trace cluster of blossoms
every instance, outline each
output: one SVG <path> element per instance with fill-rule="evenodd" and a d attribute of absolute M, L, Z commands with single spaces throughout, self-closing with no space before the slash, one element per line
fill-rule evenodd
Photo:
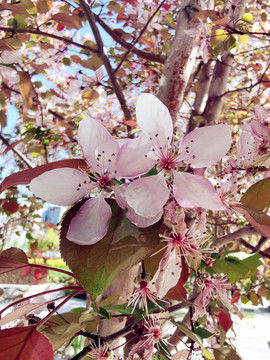
<path fill-rule="evenodd" d="M 255 166 L 265 166 L 267 169 L 270 165 L 270 134 L 269 121 L 270 115 L 266 109 L 259 105 L 255 105 L 255 118 L 248 124 L 242 125 L 241 127 L 243 131 L 240 136 L 239 140 L 237 143 L 237 166 L 241 168 L 247 168 Z"/>
<path fill-rule="evenodd" d="M 163 333 L 161 327 L 161 322 L 159 318 L 153 316 L 145 319 L 142 334 L 142 339 L 138 341 L 138 342 L 132 349 L 129 355 L 129 359 L 138 359 L 138 354 L 140 359 L 149 360 L 152 358 L 153 351 L 155 346 L 161 341 L 163 337 Z"/>
<path fill-rule="evenodd" d="M 217 278 L 205 279 L 203 286 L 201 291 L 193 303 L 195 310 L 193 314 L 193 321 L 195 321 L 206 313 L 206 308 L 211 300 L 217 298 L 226 308 L 230 310 L 232 306 L 229 296 L 229 292 L 231 289 L 231 285 L 228 280 L 225 276 L 221 278 Z"/>
<path fill-rule="evenodd" d="M 106 235 L 111 215 L 111 209 L 104 198 L 113 194 L 119 206 L 127 210 L 126 217 L 138 227 L 147 227 L 158 221 L 163 216 L 163 207 L 172 195 L 179 205 L 185 208 L 198 208 L 214 210 L 224 210 L 226 206 L 208 179 L 202 176 L 205 168 L 220 160 L 229 150 L 231 143 L 231 129 L 227 126 L 222 124 L 197 129 L 186 135 L 178 149 L 174 146 L 172 120 L 167 107 L 151 94 L 142 94 L 138 100 L 136 110 L 137 122 L 141 129 L 141 133 L 137 138 L 116 140 L 99 122 L 87 116 L 80 122 L 78 132 L 78 140 L 89 169 L 89 173 L 71 168 L 61 168 L 48 171 L 33 179 L 30 184 L 30 189 L 34 194 L 51 203 L 63 206 L 70 206 L 89 193 L 100 193 L 95 197 L 91 197 L 86 201 L 72 220 L 68 229 L 67 238 L 71 241 L 83 245 L 94 244 Z M 150 176 L 143 175 L 156 166 L 156 175 Z"/>

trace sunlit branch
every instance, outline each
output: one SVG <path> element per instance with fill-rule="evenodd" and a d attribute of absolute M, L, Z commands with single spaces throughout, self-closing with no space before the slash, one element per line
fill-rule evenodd
<path fill-rule="evenodd" d="M 0 31 L 4 31 L 10 33 L 15 33 L 13 32 L 20 33 L 25 33 L 34 34 L 38 35 L 52 38 L 60 41 L 66 43 L 64 44 L 72 45 L 76 46 L 80 48 L 85 49 L 93 53 L 97 54 L 98 52 L 98 50 L 88 46 L 75 42 L 69 38 L 62 36 L 60 36 L 44 32 L 37 29 L 16 29 L 16 31 L 12 28 L 4 27 L 0 27 Z"/>
<path fill-rule="evenodd" d="M 161 8 L 165 2 L 167 0 L 163 0 L 150 17 L 144 26 L 140 33 L 134 41 L 130 44 L 130 48 L 127 51 L 123 56 L 120 62 L 114 71 L 114 74 L 116 74 L 118 70 L 126 59 L 128 55 L 132 50 L 138 42 L 146 30 L 149 24 L 150 24 L 154 17 Z"/>
<path fill-rule="evenodd" d="M 26 164 L 29 168 L 33 168 L 33 166 L 29 160 L 22 154 L 20 150 L 19 150 L 14 147 L 12 147 L 11 150 Z M 6 140 L 4 136 L 0 133 L 0 138 L 2 141 L 6 146 L 10 146 L 9 142 Z"/>
<path fill-rule="evenodd" d="M 147 60 L 148 60 L 164 64 L 166 57 L 165 55 L 159 54 L 150 53 L 139 49 L 131 46 L 133 45 L 127 42 L 123 39 L 101 19 L 98 15 L 94 14 L 96 20 L 99 24 L 114 40 L 127 49 L 138 56 Z"/>
<path fill-rule="evenodd" d="M 266 73 L 270 66 L 270 63 L 269 63 L 266 68 L 262 75 L 260 77 L 255 83 L 248 86 L 243 87 L 241 88 L 230 90 L 227 91 L 217 96 L 217 98 L 220 98 L 227 95 L 231 93 L 238 92 L 245 90 L 250 90 L 250 89 L 255 87 L 263 83 L 269 83 L 269 81 L 264 81 L 263 79 Z"/>
<path fill-rule="evenodd" d="M 250 244 L 246 241 L 244 239 L 240 239 L 239 242 L 242 245 L 251 250 L 252 250 L 251 252 L 253 253 L 255 248 L 254 246 Z M 265 258 L 270 259 L 270 254 L 264 251 L 260 251 L 262 250 L 258 251 L 258 252 L 261 256 Z"/>
<path fill-rule="evenodd" d="M 231 242 L 238 242 L 245 236 L 258 235 L 258 233 L 251 225 L 244 227 L 234 232 L 216 239 L 211 245 L 211 248 L 219 249 Z"/>
<path fill-rule="evenodd" d="M 117 97 L 125 116 L 126 120 L 132 119 L 130 110 L 127 105 L 126 100 L 124 96 L 121 88 L 116 78 L 108 57 L 105 52 L 105 49 L 102 38 L 96 23 L 95 17 L 91 9 L 88 4 L 84 0 L 80 0 L 80 4 L 86 16 L 91 28 L 98 47 L 98 54 L 102 60 L 107 72 L 113 87 L 115 93 Z"/>

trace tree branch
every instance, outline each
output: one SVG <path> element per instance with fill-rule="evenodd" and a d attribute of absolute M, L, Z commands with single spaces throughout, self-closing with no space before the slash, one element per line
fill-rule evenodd
<path fill-rule="evenodd" d="M 258 235 L 258 232 L 251 226 L 246 226 L 234 232 L 224 236 L 217 239 L 211 244 L 211 248 L 220 249 L 224 246 L 231 242 L 239 242 L 240 239 L 245 236 Z"/>
<path fill-rule="evenodd" d="M 254 251 L 255 246 L 254 248 L 254 246 L 250 244 L 246 241 L 244 239 L 240 239 L 239 243 L 249 249 L 252 250 L 252 254 Z M 270 254 L 265 252 L 266 251 L 258 251 L 258 252 L 261 256 L 266 258 L 269 259 L 270 259 Z"/>
<path fill-rule="evenodd" d="M 14 147 L 12 147 L 11 150 L 26 164 L 29 168 L 33 168 L 32 164 L 31 163 L 21 152 L 21 151 L 18 150 Z M 4 136 L 0 133 L 0 138 L 2 141 L 6 146 L 10 146 L 9 142 L 6 140 Z"/>
<path fill-rule="evenodd" d="M 99 30 L 96 23 L 95 17 L 88 3 L 84 0 L 79 0 L 81 6 L 86 16 L 91 28 L 98 47 L 98 54 L 102 60 L 107 72 L 111 82 L 114 90 L 126 119 L 127 120 L 131 120 L 132 117 L 121 88 L 114 74 L 113 69 L 107 56 L 104 49 L 105 49 Z"/>
<path fill-rule="evenodd" d="M 123 39 L 101 19 L 98 15 L 94 14 L 96 20 L 103 29 L 117 42 L 125 48 L 129 50 L 132 46 L 133 45 L 127 42 Z M 133 47 L 130 51 L 140 57 L 144 59 L 164 64 L 166 57 L 165 55 L 159 54 L 150 53 L 139 49 L 135 47 Z"/>
<path fill-rule="evenodd" d="M 75 42 L 69 38 L 48 33 L 41 31 L 37 29 L 16 29 L 16 31 L 12 28 L 4 27 L 0 27 L 0 31 L 2 31 L 14 33 L 14 31 L 17 33 L 24 33 L 35 34 L 43 36 L 52 38 L 63 42 L 69 45 L 73 45 L 83 49 L 85 49 L 96 54 L 98 53 L 98 50 L 88 46 Z"/>
<path fill-rule="evenodd" d="M 144 26 L 137 38 L 130 44 L 130 48 L 127 51 L 123 56 L 120 62 L 114 71 L 114 74 L 116 74 L 118 70 L 126 59 L 128 55 L 132 50 L 135 46 L 136 44 L 142 36 L 143 34 L 146 30 L 148 26 L 151 22 L 154 17 L 163 5 L 164 4 L 166 0 L 163 0 L 153 13 Z"/>

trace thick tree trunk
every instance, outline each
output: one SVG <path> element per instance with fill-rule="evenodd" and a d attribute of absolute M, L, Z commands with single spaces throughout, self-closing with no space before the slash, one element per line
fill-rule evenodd
<path fill-rule="evenodd" d="M 161 78 L 160 85 L 157 96 L 168 108 L 174 122 L 175 121 L 184 98 L 185 90 L 193 68 L 197 53 L 196 39 L 195 39 L 184 32 L 195 26 L 196 25 L 190 21 L 193 17 L 200 9 L 199 0 L 184 0 L 178 15 L 176 32 L 172 43 L 170 51 L 166 60 L 163 73 Z"/>
<path fill-rule="evenodd" d="M 217 61 L 214 69 L 211 83 L 209 89 L 208 99 L 203 113 L 204 118 L 207 124 L 213 124 L 218 122 L 220 114 L 221 113 L 224 99 L 221 95 L 226 91 L 227 84 L 229 76 L 233 62 L 233 56 L 230 52 L 225 52 L 222 57 L 221 61 Z M 243 15 L 246 3 L 246 0 L 241 0 L 236 8 L 230 7 L 229 11 L 227 16 L 231 18 L 229 25 L 233 27 L 237 20 L 241 19 L 242 15 Z"/>

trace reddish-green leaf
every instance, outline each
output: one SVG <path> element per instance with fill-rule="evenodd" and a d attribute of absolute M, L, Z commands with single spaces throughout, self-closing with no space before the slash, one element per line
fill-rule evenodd
<path fill-rule="evenodd" d="M 5 202 L 3 205 L 3 209 L 8 212 L 12 214 L 16 212 L 19 208 L 19 204 L 15 202 Z"/>
<path fill-rule="evenodd" d="M 67 240 L 66 235 L 71 220 L 85 201 L 84 200 L 77 204 L 67 212 L 62 223 L 60 249 L 63 257 L 67 264 L 84 288 L 95 298 L 104 291 L 121 271 L 134 265 L 151 253 L 156 248 L 159 241 L 159 235 L 162 226 L 161 222 L 155 224 L 147 228 L 143 229 L 138 228 L 126 219 L 125 213 L 117 204 L 114 200 L 108 198 L 108 202 L 112 209 L 112 218 L 107 235 L 101 240 L 93 245 L 85 246 L 81 246 Z"/>
<path fill-rule="evenodd" d="M 37 331 L 35 327 L 30 326 L 28 327 L 17 327 L 0 331 L 0 352 L 2 359 L 15 360 L 54 360 L 54 355 L 52 347 L 47 337 Z"/>
<path fill-rule="evenodd" d="M 28 264 L 28 262 L 26 254 L 21 250 L 17 248 L 10 248 L 0 253 L 0 274 L 15 270 L 19 268 L 23 267 Z"/>
<path fill-rule="evenodd" d="M 270 204 L 270 177 L 261 180 L 250 187 L 241 198 L 241 203 L 248 207 L 259 210 L 262 210 Z"/>
<path fill-rule="evenodd" d="M 98 325 L 99 321 L 99 316 L 94 316 L 87 311 L 80 313 L 62 313 L 60 317 L 60 315 L 55 315 L 50 318 L 44 325 L 44 326 L 40 331 L 48 337 L 53 347 L 54 352 L 61 347 L 65 343 L 71 339 L 78 331 L 84 328 L 88 328 L 88 332 L 91 329 L 90 333 L 94 331 Z"/>
<path fill-rule="evenodd" d="M 233 324 L 233 322 L 229 313 L 228 312 L 220 311 L 218 315 L 217 316 L 218 319 L 220 324 L 226 333 L 229 329 L 230 329 Z"/>
<path fill-rule="evenodd" d="M 1 187 L 1 192 L 12 186 L 22 185 L 30 183 L 32 179 L 40 175 L 45 172 L 53 169 L 67 167 L 85 170 L 87 169 L 87 163 L 82 159 L 67 159 L 49 163 L 44 165 L 33 168 L 20 172 L 13 174 L 9 176 L 2 182 Z"/>
<path fill-rule="evenodd" d="M 233 209 L 242 214 L 251 225 L 261 234 L 267 237 L 267 238 L 270 237 L 270 218 L 268 215 L 261 211 L 247 207 L 247 206 L 242 205 L 238 204 L 240 205 L 233 206 Z"/>
<path fill-rule="evenodd" d="M 22 96 L 24 103 L 27 108 L 31 108 L 33 103 L 32 96 L 32 85 L 30 77 L 28 73 L 26 72 L 21 71 L 19 72 L 18 72 L 20 79 L 18 86 Z"/>
<path fill-rule="evenodd" d="M 77 15 L 70 15 L 62 13 L 58 13 L 51 16 L 51 19 L 60 24 L 64 26 L 68 29 L 70 29 L 74 28 L 79 29 L 81 26 L 81 20 L 79 16 Z"/>

